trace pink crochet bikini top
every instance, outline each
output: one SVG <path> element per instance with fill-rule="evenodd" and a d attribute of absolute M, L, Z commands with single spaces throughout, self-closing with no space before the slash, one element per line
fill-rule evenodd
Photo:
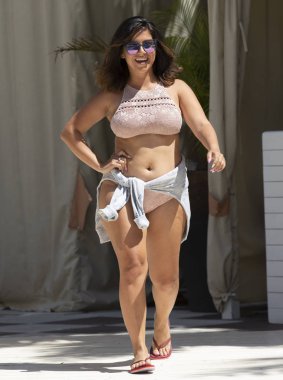
<path fill-rule="evenodd" d="M 181 112 L 172 99 L 168 95 L 166 88 L 160 84 L 156 84 L 154 88 L 150 90 L 138 90 L 128 85 L 125 86 L 121 102 L 118 108 L 112 118 L 110 124 L 112 130 L 117 137 L 128 138 L 144 134 L 152 134 L 171 135 L 179 133 L 182 125 L 182 119 Z"/>

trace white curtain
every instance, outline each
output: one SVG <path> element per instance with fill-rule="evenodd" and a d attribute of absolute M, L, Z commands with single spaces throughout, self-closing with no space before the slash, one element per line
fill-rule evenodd
<path fill-rule="evenodd" d="M 0 307 L 27 310 L 67 310 L 108 307 L 118 303 L 118 271 L 115 258 L 110 244 L 99 245 L 94 227 L 95 189 L 100 176 L 79 163 L 59 138 L 60 131 L 73 112 L 96 92 L 93 71 L 96 57 L 89 53 L 68 54 L 54 62 L 54 49 L 78 37 L 91 37 L 94 32 L 107 41 L 123 19 L 137 13 L 149 14 L 151 9 L 167 5 L 169 1 L 104 0 L 103 2 L 87 0 L 0 0 L 0 59 L 1 81 L 0 92 L 1 122 L 0 154 L 1 180 L 0 192 L 2 208 L 0 250 Z M 101 123 L 88 136 L 90 144 L 102 159 L 111 154 L 113 138 L 106 123 Z M 80 216 L 76 212 L 79 206 Z"/>
<path fill-rule="evenodd" d="M 1 232 L 0 300 L 3 307 L 34 309 L 47 309 L 56 308 L 58 300 L 64 299 L 65 304 L 73 302 L 73 293 L 65 288 L 72 283 L 76 266 L 76 233 L 69 231 L 65 222 L 68 216 L 77 163 L 62 146 L 59 136 L 62 126 L 74 108 L 74 65 L 70 56 L 63 62 L 55 63 L 52 52 L 55 47 L 72 38 L 74 31 L 72 24 L 72 9 L 68 1 L 44 0 L 1 0 L 0 5 L 1 87 L 1 137 L 0 142 L 1 162 L 1 199 L 2 207 Z"/>
<path fill-rule="evenodd" d="M 230 0 L 208 0 L 210 44 L 210 101 L 209 118 L 216 130 L 222 150 L 227 160 L 227 168 L 220 174 L 209 174 L 209 221 L 207 254 L 208 276 L 208 285 L 216 307 L 218 311 L 222 312 L 227 301 L 236 296 L 239 283 L 238 263 L 239 259 L 237 236 L 237 222 L 235 188 L 235 166 L 237 143 L 238 108 L 242 84 L 246 45 L 246 38 L 248 28 L 250 1 Z"/>

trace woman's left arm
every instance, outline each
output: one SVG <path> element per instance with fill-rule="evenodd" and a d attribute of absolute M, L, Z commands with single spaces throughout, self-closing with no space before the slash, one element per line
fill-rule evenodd
<path fill-rule="evenodd" d="M 176 80 L 176 86 L 178 93 L 180 107 L 184 118 L 186 122 L 194 134 L 198 139 L 205 147 L 208 151 L 207 156 L 208 163 L 212 163 L 211 172 L 217 172 L 221 171 L 225 168 L 226 164 L 225 159 L 223 155 L 220 150 L 218 141 L 216 133 L 213 127 L 207 118 L 197 98 L 194 93 L 191 89 L 186 83 L 181 80 Z"/>

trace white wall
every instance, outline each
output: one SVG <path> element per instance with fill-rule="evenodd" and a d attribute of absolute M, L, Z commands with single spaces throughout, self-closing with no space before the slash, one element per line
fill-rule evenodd
<path fill-rule="evenodd" d="M 274 323 L 283 323 L 283 131 L 278 131 L 274 132 L 267 132 L 263 133 L 263 166 L 264 188 L 265 227 L 266 245 L 267 275 L 268 307 L 268 314 L 269 322 Z"/>

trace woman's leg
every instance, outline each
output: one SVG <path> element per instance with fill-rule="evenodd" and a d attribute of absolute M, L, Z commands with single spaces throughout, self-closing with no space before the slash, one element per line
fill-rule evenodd
<path fill-rule="evenodd" d="M 154 327 L 154 336 L 156 341 L 159 345 L 166 341 L 170 336 L 170 327 L 168 322 L 169 316 L 174 306 L 178 292 L 179 286 L 179 256 L 181 240 L 186 223 L 186 217 L 182 207 L 174 198 L 168 202 L 152 211 L 147 216 L 150 222 L 147 234 L 147 246 L 148 254 L 149 272 L 152 283 L 152 291 L 156 308 Z M 165 347 L 158 350 L 153 344 L 154 354 L 167 355 L 170 349 L 170 342 Z"/>
<path fill-rule="evenodd" d="M 120 303 L 124 321 L 132 343 L 135 358 L 134 361 L 144 360 L 148 355 L 148 351 L 145 342 L 146 308 L 146 304 L 145 283 L 148 271 L 147 255 L 146 250 L 146 231 L 139 230 L 133 221 L 132 205 L 128 204 L 120 210 L 118 221 L 110 222 L 103 222 L 111 241 L 118 260 L 120 274 L 119 293 Z M 102 209 L 110 200 L 116 185 L 105 181 L 101 187 L 99 204 Z M 143 361 L 133 366 L 133 368 L 143 365 L 145 362 Z"/>

